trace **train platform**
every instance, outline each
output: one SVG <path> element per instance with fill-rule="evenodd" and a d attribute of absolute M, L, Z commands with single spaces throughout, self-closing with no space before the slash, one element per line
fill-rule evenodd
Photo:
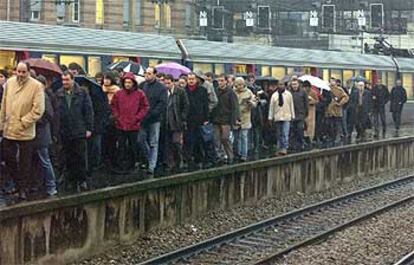
<path fill-rule="evenodd" d="M 111 187 L 125 184 L 129 183 L 133 183 L 146 180 L 146 175 L 144 171 L 138 170 L 131 174 L 118 174 L 110 170 L 109 168 L 104 167 L 99 170 L 95 172 L 89 177 L 88 182 L 92 190 L 102 189 L 107 187 Z M 395 130 L 390 128 L 387 132 L 385 136 L 378 139 L 374 139 L 372 131 L 368 131 L 368 136 L 365 142 L 372 142 L 378 140 L 391 139 L 396 137 Z M 17 203 L 13 197 L 8 196 L 4 193 L 0 193 L 0 208 Z M 414 126 L 409 125 L 405 125 L 399 132 L 399 137 L 411 136 L 414 135 Z M 170 174 L 163 172 L 159 172 L 156 178 L 160 178 L 169 176 Z M 265 153 L 261 155 L 260 159 L 265 159 L 270 158 L 274 155 Z M 28 199 L 32 200 L 42 199 L 42 196 L 36 194 Z M 187 170 L 179 173 L 190 173 L 197 170 Z M 72 195 L 69 193 L 60 193 L 59 196 Z M 350 144 L 355 143 L 356 139 L 354 133 L 352 143 Z M 312 150 L 324 150 L 316 148 Z M 406 117 L 406 121 L 408 121 L 408 117 Z M 413 106 L 413 112 L 414 110 L 414 103 Z"/>
<path fill-rule="evenodd" d="M 376 175 L 401 169 L 412 167 L 414 160 L 414 138 L 412 129 L 403 129 L 399 138 L 392 137 L 387 139 L 294 154 L 282 157 L 265 158 L 255 161 L 179 174 L 155 179 L 132 182 L 102 188 L 78 194 L 64 195 L 50 199 L 43 199 L 10 205 L 0 208 L 0 246 L 9 246 L 0 248 L 0 265 L 31 263 L 32 264 L 65 264 L 101 253 L 120 244 L 129 244 L 157 229 L 164 229 L 196 219 L 217 210 L 229 211 L 239 206 L 258 202 L 268 198 L 283 198 L 296 193 L 311 194 L 330 190 L 357 180 L 370 180 Z M 112 178 L 120 177 L 106 175 Z"/>

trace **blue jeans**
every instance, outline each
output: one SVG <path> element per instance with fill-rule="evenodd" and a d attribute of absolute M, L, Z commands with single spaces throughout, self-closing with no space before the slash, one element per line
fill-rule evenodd
<path fill-rule="evenodd" d="M 240 130 L 235 130 L 233 131 L 236 145 L 237 151 L 238 156 L 243 160 L 247 160 L 248 156 L 248 149 L 249 129 L 238 129 Z"/>
<path fill-rule="evenodd" d="M 278 139 L 278 146 L 279 150 L 283 150 L 286 151 L 289 147 L 289 141 L 290 125 L 290 121 L 277 121 L 276 123 Z"/>
<path fill-rule="evenodd" d="M 159 141 L 160 129 L 160 121 L 155 123 L 144 126 L 140 131 L 139 134 L 139 141 L 143 154 L 146 158 L 148 162 L 148 169 L 153 172 L 155 169 L 157 164 L 158 152 Z"/>
<path fill-rule="evenodd" d="M 48 148 L 47 147 L 43 147 L 36 150 L 39 160 L 40 166 L 45 184 L 46 188 L 46 192 L 49 194 L 52 194 L 56 192 L 56 180 L 54 171 L 52 163 L 49 154 Z"/>

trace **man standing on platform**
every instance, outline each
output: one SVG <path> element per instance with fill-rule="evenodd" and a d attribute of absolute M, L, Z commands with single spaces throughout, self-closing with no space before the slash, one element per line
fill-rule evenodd
<path fill-rule="evenodd" d="M 33 141 L 36 135 L 35 124 L 43 115 L 45 108 L 45 98 L 43 85 L 39 82 L 30 76 L 30 65 L 23 63 L 19 63 L 16 69 L 17 76 L 11 78 L 5 83 L 3 97 L 1 105 L 0 120 L 0 129 L 3 135 L 3 158 L 6 163 L 6 167 L 16 185 L 16 190 L 21 200 L 26 200 L 29 189 L 32 172 L 33 151 L 34 145 Z"/>
<path fill-rule="evenodd" d="M 373 95 L 373 106 L 374 122 L 375 132 L 374 137 L 377 138 L 379 137 L 379 122 L 381 119 L 382 129 L 382 133 L 383 137 L 385 137 L 386 131 L 386 121 L 385 106 L 389 100 L 390 98 L 390 94 L 387 87 L 383 84 L 381 79 L 378 79 L 378 82 L 374 87 L 372 91 Z"/>
<path fill-rule="evenodd" d="M 234 128 L 236 124 L 240 122 L 239 104 L 237 96 L 232 87 L 228 87 L 226 77 L 224 74 L 218 75 L 218 81 L 219 85 L 218 90 L 218 102 L 217 106 L 213 112 L 214 135 L 215 141 L 216 150 L 219 150 L 222 145 L 227 157 L 227 161 L 229 164 L 233 163 L 234 156 L 232 144 L 230 140 L 230 133 Z M 223 156 L 221 159 L 224 160 Z"/>
<path fill-rule="evenodd" d="M 57 92 L 58 107 L 57 110 L 59 117 L 60 129 L 60 133 L 67 172 L 68 172 L 67 184 L 66 189 L 70 191 L 78 190 L 78 192 L 87 190 L 88 186 L 86 181 L 87 173 L 87 141 L 92 135 L 94 120 L 94 115 L 91 98 L 87 92 L 79 87 L 79 86 L 74 80 L 73 74 L 65 71 L 62 75 L 62 82 L 63 86 Z"/>
<path fill-rule="evenodd" d="M 144 155 L 147 160 L 148 165 L 147 172 L 149 177 L 153 177 L 157 163 L 158 157 L 159 142 L 161 121 L 161 116 L 166 112 L 168 96 L 167 89 L 164 85 L 157 80 L 156 76 L 157 72 L 155 68 L 151 67 L 147 67 L 145 74 L 145 81 L 143 85 L 143 90 L 149 102 L 150 108 L 145 119 L 144 119 L 142 128 L 139 133 L 139 141 Z"/>
<path fill-rule="evenodd" d="M 403 105 L 406 103 L 407 99 L 407 95 L 406 90 L 402 85 L 402 83 L 400 79 L 396 81 L 396 86 L 392 88 L 390 98 L 390 112 L 392 112 L 392 116 L 394 121 L 396 131 L 395 132 L 395 136 L 399 136 L 399 131 L 401 124 L 401 116 L 403 108 Z"/>

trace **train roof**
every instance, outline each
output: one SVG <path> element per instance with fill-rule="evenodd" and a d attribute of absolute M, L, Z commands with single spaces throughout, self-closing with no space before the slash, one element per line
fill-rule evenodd
<path fill-rule="evenodd" d="M 174 38 L 170 36 L 129 32 L 103 30 L 95 29 L 37 24 L 4 21 L 0 21 L 1 34 L 0 35 L 0 49 L 27 50 L 46 52 L 53 52 L 77 54 L 116 55 L 149 57 L 171 59 L 181 59 L 181 52 L 177 46 Z"/>
<path fill-rule="evenodd" d="M 362 54 L 350 52 L 344 52 L 302 49 L 259 45 L 255 45 L 215 42 L 211 41 L 183 39 L 181 42 L 188 54 L 190 61 L 203 63 L 202 62 L 254 64 L 294 66 L 303 66 L 340 69 L 363 69 L 384 70 L 395 71 L 395 65 L 392 59 L 387 56 Z"/>
<path fill-rule="evenodd" d="M 414 72 L 414 59 L 410 58 L 396 58 L 397 61 L 399 65 L 401 73 L 402 72 Z"/>

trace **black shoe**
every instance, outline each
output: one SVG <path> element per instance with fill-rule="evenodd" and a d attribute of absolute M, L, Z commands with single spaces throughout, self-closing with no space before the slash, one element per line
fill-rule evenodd
<path fill-rule="evenodd" d="M 213 167 L 215 165 L 213 163 L 209 162 L 204 165 L 204 169 L 208 169 Z"/>
<path fill-rule="evenodd" d="M 79 184 L 78 185 L 78 192 L 84 192 L 89 190 L 88 183 L 87 185 L 86 181 L 84 181 Z"/>
<path fill-rule="evenodd" d="M 23 201 L 27 200 L 27 195 L 25 191 L 20 191 L 18 194 L 18 196 L 19 200 Z"/>
<path fill-rule="evenodd" d="M 4 192 L 6 195 L 14 195 L 18 193 L 18 190 L 16 188 L 13 188 L 9 189 L 5 189 Z"/>
<path fill-rule="evenodd" d="M 147 173 L 147 178 L 149 179 L 154 178 L 154 170 L 149 169 L 145 172 Z"/>

